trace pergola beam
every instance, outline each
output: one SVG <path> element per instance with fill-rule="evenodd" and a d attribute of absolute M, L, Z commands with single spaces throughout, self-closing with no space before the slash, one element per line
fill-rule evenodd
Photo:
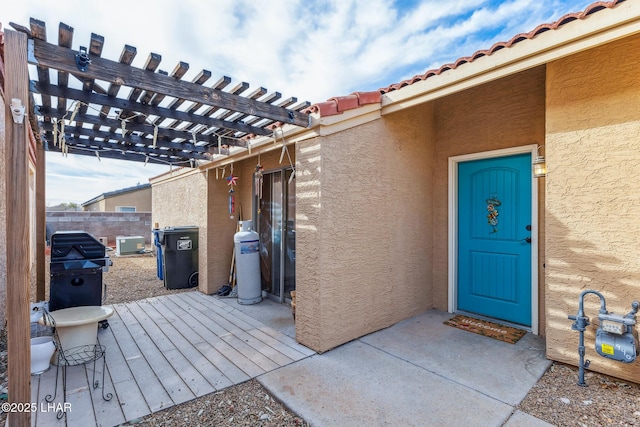
<path fill-rule="evenodd" d="M 130 151 L 152 155 L 164 155 L 177 157 L 181 160 L 188 159 L 189 157 L 204 160 L 210 159 L 210 155 L 214 154 L 215 148 L 211 147 L 206 152 L 202 151 L 188 151 L 178 145 L 177 148 L 161 147 L 159 146 L 155 148 L 140 144 L 136 139 L 136 137 L 128 136 L 121 142 L 116 142 L 100 141 L 93 139 L 87 137 L 102 138 L 99 132 L 84 128 L 84 132 L 73 133 L 73 140 L 67 139 L 66 144 L 71 147 L 76 146 L 88 149 L 100 150 L 105 149 L 119 151 Z"/>
<path fill-rule="evenodd" d="M 54 45 L 38 39 L 33 39 L 33 55 L 37 60 L 35 65 L 47 67 L 88 79 L 102 80 L 111 83 L 115 83 L 176 97 L 203 104 L 236 111 L 249 115 L 255 115 L 281 122 L 306 127 L 310 126 L 310 118 L 307 114 L 275 106 L 225 92 L 169 77 L 158 73 L 153 73 L 99 57 L 92 58 L 92 63 L 86 72 L 79 71 L 76 65 L 75 58 L 76 52 L 67 48 Z"/>
<path fill-rule="evenodd" d="M 130 161 L 139 162 L 137 163 L 144 162 L 166 165 L 174 164 L 172 165 L 188 166 L 192 158 L 184 158 L 180 159 L 176 158 L 161 157 L 149 155 L 143 153 L 127 152 L 122 153 L 120 150 L 102 151 L 96 156 L 95 151 L 89 151 L 77 148 L 70 145 L 68 147 L 68 153 L 72 155 L 79 155 Z"/>
<path fill-rule="evenodd" d="M 169 145 L 163 145 L 178 138 L 186 141 L 172 144 L 183 144 L 184 150 L 189 150 L 196 145 L 191 144 L 193 137 L 192 133 L 181 130 L 165 128 L 158 128 L 158 137 L 155 145 L 165 146 L 168 148 L 176 148 Z M 246 141 L 235 138 L 224 137 L 224 136 L 219 137 L 215 134 L 209 134 L 195 133 L 197 142 L 204 142 L 208 145 L 216 146 L 220 145 L 224 145 L 246 147 Z M 85 123 L 91 124 L 101 127 L 109 127 L 113 129 L 120 127 L 120 122 L 115 119 L 108 119 L 90 115 L 78 116 Z M 126 125 L 127 131 L 139 132 L 145 134 L 153 134 L 154 127 L 148 124 L 132 122 Z M 53 111 L 41 109 L 48 117 L 62 119 L 66 112 Z M 47 131 L 53 131 L 53 124 L 44 124 L 43 129 Z M 148 145 L 153 145 L 153 138 L 144 138 Z M 112 133 L 114 139 L 121 139 L 121 134 Z M 65 130 L 74 128 L 75 126 L 68 124 Z M 51 135 L 47 135 L 48 139 L 51 140 Z M 193 151 L 199 151 L 194 148 Z"/>
<path fill-rule="evenodd" d="M 36 81 L 35 85 L 36 89 L 39 93 L 51 96 L 79 101 L 84 104 L 93 104 L 107 106 L 129 112 L 129 116 L 124 116 L 121 112 L 121 118 L 126 119 L 130 119 L 133 114 L 138 113 L 148 116 L 156 116 L 203 125 L 207 127 L 231 129 L 235 131 L 260 135 L 270 135 L 271 131 L 259 127 L 238 123 L 223 120 L 166 108 L 151 105 L 147 105 L 139 102 L 87 92 L 80 90 L 68 88 L 61 88 L 53 84 L 46 85 Z"/>

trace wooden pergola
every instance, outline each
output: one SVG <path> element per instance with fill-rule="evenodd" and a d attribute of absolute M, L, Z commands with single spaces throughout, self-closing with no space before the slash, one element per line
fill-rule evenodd
<path fill-rule="evenodd" d="M 232 85 L 230 77 L 222 77 L 211 83 L 211 71 L 202 70 L 190 80 L 183 80 L 189 69 L 188 63 L 179 62 L 170 73 L 160 69 L 161 55 L 149 53 L 143 69 L 131 65 L 137 54 L 136 47 L 125 45 L 117 62 L 101 57 L 105 38 L 94 33 L 84 46 L 73 49 L 73 27 L 59 23 L 57 44 L 48 43 L 45 22 L 31 18 L 29 27 L 11 23 L 13 30 L 5 30 L 5 80 L 6 152 L 7 241 L 25 242 L 29 233 L 28 143 L 30 124 L 38 144 L 36 163 L 36 255 L 37 299 L 44 300 L 45 226 L 45 180 L 44 153 L 50 151 L 141 162 L 193 167 L 227 156 L 231 147 L 247 147 L 252 137 L 272 135 L 275 127 L 285 124 L 310 127 L 310 116 L 305 110 L 310 104 L 293 98 L 282 99 L 280 92 L 269 92 L 263 87 L 251 91 L 247 83 Z M 30 278 L 28 244 L 7 252 L 7 309 L 8 355 L 11 362 L 8 370 L 10 402 L 30 402 L 29 294 Z M 20 99 L 27 108 L 27 117 L 22 125 L 13 122 L 9 104 L 12 98 Z M 30 413 L 9 414 L 12 426 L 30 426 Z M 36 67 L 38 80 L 29 80 L 28 63 Z"/>
<path fill-rule="evenodd" d="M 15 29 L 28 34 L 28 62 L 37 66 L 37 80 L 32 83 L 30 90 L 34 93 L 36 114 L 43 117 L 42 129 L 48 150 L 56 150 L 70 153 L 145 162 L 193 166 L 198 160 L 207 161 L 215 154 L 225 154 L 225 148 L 232 146 L 246 147 L 247 139 L 253 136 L 271 135 L 273 123 L 284 123 L 306 127 L 310 126 L 310 116 L 300 111 L 309 106 L 308 102 L 297 103 L 297 98 L 282 99 L 279 92 L 268 93 L 262 86 L 249 92 L 249 84 L 243 82 L 232 87 L 230 77 L 222 77 L 210 85 L 211 72 L 203 69 L 190 81 L 181 80 L 189 71 L 189 64 L 180 61 L 170 73 L 159 69 L 162 56 L 150 52 L 143 69 L 130 66 L 138 52 L 134 46 L 125 45 L 117 62 L 101 57 L 105 38 L 93 33 L 85 48 L 72 49 L 73 29 L 64 23 L 59 24 L 57 45 L 47 42 L 45 23 L 31 18 L 30 29 L 11 24 Z M 70 88 L 70 78 L 80 84 L 81 88 Z M 52 72 L 57 73 L 57 84 L 52 81 Z"/>

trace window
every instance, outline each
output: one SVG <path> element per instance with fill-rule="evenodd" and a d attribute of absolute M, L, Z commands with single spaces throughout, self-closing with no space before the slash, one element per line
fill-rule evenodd
<path fill-rule="evenodd" d="M 134 206 L 116 206 L 116 212 L 136 212 L 136 207 Z"/>

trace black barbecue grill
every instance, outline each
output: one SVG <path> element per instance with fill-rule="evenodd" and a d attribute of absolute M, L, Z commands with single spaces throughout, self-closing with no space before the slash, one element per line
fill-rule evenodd
<path fill-rule="evenodd" d="M 112 264 L 105 247 L 102 243 L 90 234 L 82 231 L 58 231 L 51 235 L 50 290 L 49 310 L 53 311 L 66 308 L 81 306 L 102 306 L 103 285 L 102 274 Z M 100 323 L 103 328 L 108 326 L 108 322 L 104 321 Z"/>

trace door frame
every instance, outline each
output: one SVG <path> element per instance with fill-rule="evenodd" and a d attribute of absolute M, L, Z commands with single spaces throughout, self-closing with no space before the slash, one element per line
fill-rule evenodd
<path fill-rule="evenodd" d="M 458 164 L 462 162 L 530 153 L 532 161 L 537 154 L 537 144 L 529 145 L 449 157 L 448 162 L 448 313 L 457 312 L 458 272 Z M 539 332 L 538 301 L 539 292 L 538 277 L 538 243 L 539 239 L 538 216 L 538 178 L 532 178 L 531 183 L 531 241 L 531 332 L 537 336 Z"/>
<path fill-rule="evenodd" d="M 282 233 L 278 249 L 280 253 L 280 258 L 279 267 L 280 273 L 278 278 L 280 290 L 279 296 L 269 292 L 267 298 L 281 303 L 290 302 L 290 298 L 284 296 L 284 290 L 285 271 L 286 241 L 286 235 L 287 229 L 285 212 L 288 215 L 288 185 L 286 177 L 288 171 L 295 169 L 291 166 L 285 166 L 261 171 L 264 176 L 277 173 L 281 173 L 282 183 L 282 193 L 280 203 L 282 207 Z M 252 206 L 253 224 L 254 230 L 260 233 L 259 226 L 259 220 L 258 209 L 259 201 L 256 192 L 254 174 L 252 176 Z M 294 216 L 294 230 L 296 220 Z"/>

